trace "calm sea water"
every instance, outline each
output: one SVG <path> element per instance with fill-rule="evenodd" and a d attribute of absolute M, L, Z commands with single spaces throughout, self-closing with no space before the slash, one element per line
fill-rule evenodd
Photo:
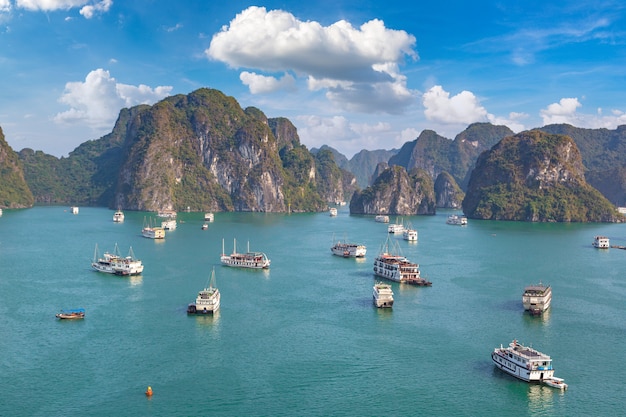
<path fill-rule="evenodd" d="M 468 416 L 607 416 L 624 414 L 626 300 L 626 249 L 595 250 L 591 245 L 594 235 L 608 235 L 612 244 L 626 245 L 626 224 L 538 224 L 472 221 L 465 227 L 445 225 L 447 213 L 403 218 L 418 229 L 419 241 L 413 244 L 394 236 L 405 256 L 421 264 L 422 274 L 434 283 L 430 289 L 394 284 L 395 302 L 392 310 L 377 310 L 371 302 L 373 260 L 387 236 L 386 225 L 374 222 L 373 216 L 350 216 L 345 206 L 334 219 L 326 213 L 300 214 L 216 213 L 215 222 L 203 232 L 201 213 L 179 213 L 179 227 L 160 242 L 140 237 L 140 230 L 148 213 L 127 212 L 124 224 L 112 223 L 113 210 L 81 207 L 75 216 L 65 207 L 38 207 L 26 210 L 5 210 L 0 222 L 0 416 L 183 416 L 214 415 L 237 416 L 377 416 L 381 415 Z M 515 338 L 552 356 L 557 375 L 570 384 L 567 392 L 521 382 L 497 370 L 490 361 L 491 350 Z M 117 244 L 125 255 L 130 247 L 146 266 L 142 277 L 122 278 L 89 270 L 96 243 L 101 253 Z M 239 248 L 266 252 L 273 262 L 269 271 L 252 271 L 221 267 L 219 261 L 223 240 L 229 253 L 236 238 Z M 185 308 L 205 285 L 214 266 L 223 301 L 215 317 L 187 317 Z M 524 315 L 520 298 L 525 285 L 541 281 L 553 285 L 552 309 L 541 318 Z M 330 255 L 333 238 L 363 243 L 369 248 L 365 260 L 345 259 Z M 53 315 L 62 308 L 86 308 L 84 321 L 58 321 Z M 153 398 L 144 397 L 146 386 L 153 386 Z"/>

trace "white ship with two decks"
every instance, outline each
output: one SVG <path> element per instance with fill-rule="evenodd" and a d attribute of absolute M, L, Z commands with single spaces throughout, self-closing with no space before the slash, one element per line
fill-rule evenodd
<path fill-rule="evenodd" d="M 113 253 L 105 252 L 103 257 L 99 257 L 97 243 L 94 252 L 94 257 L 91 264 L 93 269 L 100 272 L 124 276 L 139 275 L 143 272 L 144 267 L 141 260 L 137 259 L 134 254 L 131 247 L 130 247 L 128 256 L 124 257 L 120 255 L 118 247 L 116 243 Z"/>
<path fill-rule="evenodd" d="M 564 384 L 562 379 L 554 377 L 554 371 L 551 357 L 532 348 L 524 346 L 516 340 L 513 340 L 508 347 L 503 347 L 495 348 L 491 355 L 493 361 L 496 367 L 517 378 L 527 382 L 543 382 L 551 386 L 562 388 L 566 388 L 568 384 Z"/>
<path fill-rule="evenodd" d="M 222 254 L 220 259 L 222 264 L 226 266 L 244 268 L 261 269 L 265 269 L 269 268 L 271 262 L 264 252 L 251 252 L 249 248 L 249 241 L 248 244 L 248 251 L 245 253 L 238 253 L 236 247 L 236 240 L 234 240 L 234 247 L 233 252 L 229 255 L 226 254 L 224 248 L 224 239 L 223 242 Z"/>
<path fill-rule="evenodd" d="M 418 264 L 410 261 L 405 257 L 399 253 L 399 248 L 396 248 L 395 253 L 391 253 L 389 249 L 389 239 L 387 239 L 379 255 L 375 258 L 374 265 L 374 274 L 379 277 L 397 282 L 423 286 L 431 286 L 433 283 L 421 277 L 420 269 Z"/>
<path fill-rule="evenodd" d="M 214 314 L 219 309 L 221 300 L 221 295 L 218 288 L 215 285 L 215 270 L 213 269 L 210 279 L 209 286 L 200 291 L 197 296 L 195 303 L 188 304 L 187 314 L 195 315 Z"/>
<path fill-rule="evenodd" d="M 331 246 L 331 251 L 334 255 L 349 258 L 360 258 L 366 256 L 366 246 L 361 244 L 338 241 Z"/>
<path fill-rule="evenodd" d="M 551 288 L 549 285 L 545 285 L 540 282 L 538 285 L 531 285 L 526 287 L 522 296 L 522 299 L 524 310 L 529 312 L 534 315 L 540 315 L 549 308 L 551 304 L 552 294 Z"/>
<path fill-rule="evenodd" d="M 394 302 L 393 293 L 392 289 L 390 284 L 381 282 L 376 282 L 373 288 L 373 301 L 374 305 L 379 308 L 391 308 Z"/>

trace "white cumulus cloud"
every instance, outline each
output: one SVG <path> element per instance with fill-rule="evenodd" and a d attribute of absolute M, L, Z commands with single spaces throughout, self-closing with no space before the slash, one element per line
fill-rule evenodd
<path fill-rule="evenodd" d="M 425 108 L 424 113 L 426 117 L 430 120 L 447 123 L 466 124 L 487 120 L 487 111 L 479 102 L 474 94 L 468 91 L 464 91 L 451 97 L 449 92 L 445 91 L 441 86 L 435 85 L 423 94 L 423 104 Z"/>
<path fill-rule="evenodd" d="M 583 106 L 578 100 L 578 98 L 562 98 L 559 102 L 550 104 L 546 109 L 542 109 L 540 112 L 544 125 L 566 123 L 573 124 L 577 118 L 576 112 L 577 108 Z"/>
<path fill-rule="evenodd" d="M 113 4 L 112 0 L 103 0 L 94 4 L 86 5 L 80 9 L 80 14 L 83 15 L 87 19 L 91 19 L 95 14 L 107 12 Z"/>
<path fill-rule="evenodd" d="M 154 88 L 144 85 L 135 86 L 119 83 L 105 69 L 98 69 L 90 72 L 86 77 L 84 82 L 79 81 L 66 83 L 64 94 L 59 99 L 60 103 L 68 105 L 71 109 L 57 114 L 54 118 L 57 123 L 78 124 L 84 124 L 96 130 L 111 128 L 119 113 L 120 109 L 140 104 L 151 104 L 169 95 L 173 87 L 168 86 L 161 86 Z"/>
<path fill-rule="evenodd" d="M 604 115 L 602 109 L 598 108 L 595 114 L 578 113 L 578 109 L 582 107 L 582 103 L 576 98 L 563 98 L 557 103 L 552 103 L 539 112 L 543 120 L 544 125 L 553 124 L 569 124 L 577 127 L 595 129 L 601 128 L 614 129 L 621 125 L 626 124 L 626 113 L 618 109 L 612 109 L 608 115 Z"/>
<path fill-rule="evenodd" d="M 232 21 L 213 37 L 210 46 L 205 52 L 208 58 L 223 62 L 234 68 L 245 68 L 268 72 L 292 73 L 308 79 L 310 89 L 329 88 L 328 98 L 345 108 L 362 111 L 398 112 L 413 101 L 414 93 L 407 88 L 405 78 L 398 71 L 398 66 L 406 58 L 417 59 L 417 54 L 414 50 L 415 37 L 403 31 L 387 29 L 381 20 L 371 20 L 356 28 L 344 19 L 326 27 L 315 21 L 301 21 L 291 14 L 281 10 L 268 11 L 263 7 L 250 7 L 237 14 Z M 365 107 L 359 102 L 368 97 L 369 104 Z"/>
<path fill-rule="evenodd" d="M 11 9 L 11 4 L 9 0 L 0 0 L 0 13 L 5 12 L 9 12 Z"/>
<path fill-rule="evenodd" d="M 248 86 L 251 94 L 269 93 L 281 90 L 295 90 L 295 79 L 290 74 L 286 74 L 279 79 L 271 76 L 265 76 L 250 72 L 244 71 L 240 74 L 240 78 L 243 84 Z"/>

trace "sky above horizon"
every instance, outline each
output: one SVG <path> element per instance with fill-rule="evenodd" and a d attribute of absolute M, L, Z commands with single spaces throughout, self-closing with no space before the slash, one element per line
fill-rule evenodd
<path fill-rule="evenodd" d="M 0 0 L 0 127 L 13 150 L 29 148 L 64 157 L 82 143 L 110 133 L 122 108 L 154 103 L 174 94 L 187 94 L 201 87 L 213 88 L 235 98 L 243 108 L 254 105 L 270 117 L 288 117 L 297 128 L 301 142 L 311 149 L 327 144 L 350 158 L 360 150 L 393 149 L 417 138 L 426 128 L 452 139 L 474 121 L 507 126 L 516 132 L 556 123 L 568 123 L 581 128 L 613 128 L 626 123 L 626 4 L 618 1 L 547 1 L 505 2 L 501 1 L 397 2 L 339 0 L 304 2 L 288 0 L 257 3 L 236 0 L 223 3 L 205 0 L 171 1 L 157 0 Z"/>

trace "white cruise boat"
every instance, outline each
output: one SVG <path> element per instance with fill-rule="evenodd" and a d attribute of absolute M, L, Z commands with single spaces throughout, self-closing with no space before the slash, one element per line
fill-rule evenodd
<path fill-rule="evenodd" d="M 366 246 L 360 244 L 337 241 L 331 248 L 332 255 L 340 256 L 348 258 L 358 258 L 366 256 Z"/>
<path fill-rule="evenodd" d="M 157 212 L 157 216 L 163 218 L 168 218 L 173 219 L 177 217 L 177 215 L 176 211 L 172 210 L 161 210 Z"/>
<path fill-rule="evenodd" d="M 79 207 L 75 206 L 72 206 L 70 209 L 72 214 L 78 214 L 79 212 Z"/>
<path fill-rule="evenodd" d="M 204 214 L 204 220 L 208 222 L 213 222 L 214 220 L 214 214 L 212 212 L 208 212 Z"/>
<path fill-rule="evenodd" d="M 375 275 L 382 278 L 397 282 L 423 286 L 431 286 L 432 282 L 422 279 L 418 264 L 410 261 L 399 253 L 393 254 L 389 252 L 389 240 L 387 240 L 381 253 L 375 258 L 373 271 Z"/>
<path fill-rule="evenodd" d="M 552 364 L 552 360 L 549 356 L 530 347 L 524 346 L 515 340 L 506 347 L 495 348 L 491 355 L 493 361 L 496 367 L 513 376 L 527 382 L 545 382 L 552 381 L 562 387 L 566 387 L 562 379 L 554 377 L 554 370 Z"/>
<path fill-rule="evenodd" d="M 417 241 L 418 239 L 418 233 L 416 229 L 413 229 L 413 226 L 409 223 L 402 233 L 403 235 L 403 239 L 409 241 Z"/>
<path fill-rule="evenodd" d="M 608 249 L 610 246 L 610 242 L 608 237 L 604 236 L 595 236 L 593 244 L 594 247 L 600 249 Z"/>
<path fill-rule="evenodd" d="M 537 285 L 531 285 L 526 287 L 523 294 L 522 299 L 524 310 L 529 312 L 534 315 L 540 315 L 550 307 L 552 296 L 551 286 L 540 283 Z"/>
<path fill-rule="evenodd" d="M 125 276 L 134 275 L 140 275 L 144 268 L 142 261 L 136 258 L 135 257 L 131 246 L 128 256 L 122 257 L 119 253 L 119 249 L 116 243 L 113 253 L 105 252 L 103 257 L 99 257 L 97 243 L 94 252 L 94 258 L 91 265 L 93 269 L 99 272 Z"/>
<path fill-rule="evenodd" d="M 389 216 L 385 215 L 378 215 L 375 217 L 375 221 L 378 222 L 385 223 L 389 223 Z"/>
<path fill-rule="evenodd" d="M 392 308 L 394 301 L 393 296 L 393 292 L 390 284 L 385 283 L 381 282 L 376 282 L 373 288 L 373 302 L 376 307 L 381 308 Z"/>
<path fill-rule="evenodd" d="M 204 314 L 213 314 L 220 308 L 221 295 L 218 288 L 215 285 L 215 270 L 213 269 L 210 280 L 209 286 L 200 291 L 197 296 L 195 303 L 189 304 L 187 310 L 187 314 L 203 315 Z"/>
<path fill-rule="evenodd" d="M 401 234 L 404 232 L 404 228 L 403 224 L 400 224 L 396 223 L 394 224 L 390 224 L 388 227 L 388 233 L 395 234 Z"/>
<path fill-rule="evenodd" d="M 113 222 L 123 222 L 125 218 L 124 213 L 119 209 L 114 213 L 113 218 Z"/>
<path fill-rule="evenodd" d="M 234 267 L 258 269 L 265 269 L 269 268 L 271 262 L 268 258 L 265 253 L 259 252 L 251 252 L 249 249 L 249 241 L 248 244 L 248 251 L 245 253 L 238 253 L 236 249 L 236 240 L 234 240 L 234 246 L 233 253 L 229 255 L 225 254 L 224 247 L 224 239 L 223 242 L 222 254 L 220 259 L 222 264 L 230 267 Z"/>
<path fill-rule="evenodd" d="M 1 208 L 0 209 L 0 216 L 2 216 L 3 212 Z"/>
<path fill-rule="evenodd" d="M 333 207 L 330 207 L 329 210 L 329 215 L 332 217 L 337 216 L 337 208 Z"/>
<path fill-rule="evenodd" d="M 161 222 L 161 228 L 165 230 L 175 230 L 177 226 L 177 222 L 176 219 L 169 219 Z"/>
<path fill-rule="evenodd" d="M 465 216 L 461 216 L 454 214 L 450 214 L 452 215 L 449 215 L 446 221 L 447 224 L 454 225 L 467 225 L 467 219 Z"/>

